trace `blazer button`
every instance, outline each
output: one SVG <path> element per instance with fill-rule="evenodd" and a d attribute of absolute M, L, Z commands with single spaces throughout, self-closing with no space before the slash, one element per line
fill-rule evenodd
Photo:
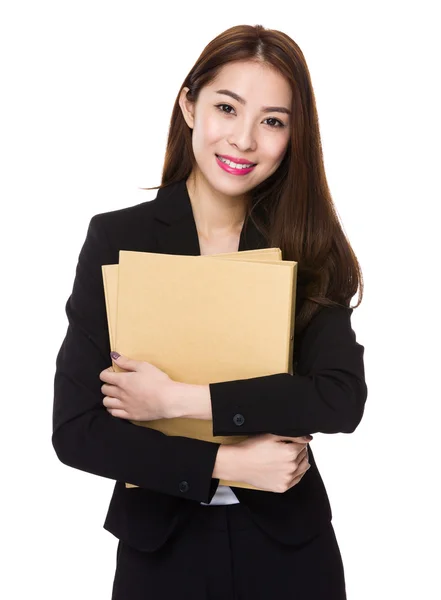
<path fill-rule="evenodd" d="M 189 489 L 189 485 L 187 481 L 181 481 L 179 485 L 179 490 L 182 492 L 187 492 Z"/>
<path fill-rule="evenodd" d="M 243 424 L 245 421 L 245 419 L 243 415 L 239 413 L 233 417 L 233 419 L 234 423 L 239 426 L 243 425 Z"/>

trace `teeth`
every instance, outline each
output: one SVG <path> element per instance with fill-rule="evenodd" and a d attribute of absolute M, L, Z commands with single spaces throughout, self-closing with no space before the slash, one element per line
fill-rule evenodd
<path fill-rule="evenodd" d="M 220 160 L 224 163 L 227 164 L 233 168 L 239 169 L 240 170 L 244 168 L 248 168 L 254 165 L 246 164 L 237 164 L 224 158 L 220 156 L 218 156 L 219 160 Z"/>

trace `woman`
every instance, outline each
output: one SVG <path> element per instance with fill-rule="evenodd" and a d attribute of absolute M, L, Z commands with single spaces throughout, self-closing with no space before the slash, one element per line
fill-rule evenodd
<path fill-rule="evenodd" d="M 258 26 L 234 26 L 208 44 L 183 83 L 173 109 L 161 185 L 155 200 L 92 217 L 79 258 L 72 293 L 67 302 L 68 330 L 57 357 L 52 440 L 59 459 L 67 465 L 117 481 L 104 526 L 119 539 L 112 599 L 134 600 L 143 598 L 238 599 L 277 597 L 340 600 L 346 597 L 343 564 L 331 520 L 332 515 L 326 491 L 308 443 L 314 433 L 354 432 L 362 417 L 367 394 L 363 360 L 364 347 L 357 342 L 350 321 L 350 301 L 360 287 L 358 307 L 364 292 L 359 264 L 339 223 L 325 177 L 316 108 L 309 73 L 301 50 L 288 35 Z M 240 251 L 265 247 L 281 247 L 283 259 L 298 261 L 298 270 L 293 376 L 287 373 L 199 386 L 176 382 L 154 365 L 121 356 L 111 357 L 125 372 L 112 372 L 101 265 L 117 263 L 119 249 L 189 255 Z M 247 435 L 247 440 L 230 446 L 164 434 L 129 422 L 174 416 L 213 420 L 213 435 Z M 262 490 L 218 486 L 220 479 L 244 481 Z M 139 487 L 126 489 L 124 481 Z"/>

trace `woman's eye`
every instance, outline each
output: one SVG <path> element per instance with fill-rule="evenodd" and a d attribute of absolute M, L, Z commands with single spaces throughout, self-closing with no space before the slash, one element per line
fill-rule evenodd
<path fill-rule="evenodd" d="M 230 113 L 221 109 L 221 107 L 227 107 L 233 110 L 234 110 L 230 105 L 226 104 L 220 104 L 215 106 L 218 108 L 220 108 L 218 109 L 222 111 L 220 112 L 227 112 L 227 114 L 231 114 Z"/>
<path fill-rule="evenodd" d="M 267 121 L 271 121 L 275 123 L 276 124 L 271 124 L 270 127 L 275 128 L 281 128 L 285 127 L 285 124 L 283 123 L 278 119 L 274 118 L 268 118 L 264 120 Z M 234 108 L 230 105 L 224 103 L 216 105 L 216 106 L 221 112 L 228 114 L 233 114 L 229 111 L 223 110 L 222 107 L 226 107 L 229 109 L 234 110 Z"/>
<path fill-rule="evenodd" d="M 279 119 L 273 118 L 268 118 L 267 121 L 272 121 L 278 124 L 276 125 L 271 125 L 271 127 L 279 128 L 284 127 L 285 127 L 284 123 L 282 123 Z"/>

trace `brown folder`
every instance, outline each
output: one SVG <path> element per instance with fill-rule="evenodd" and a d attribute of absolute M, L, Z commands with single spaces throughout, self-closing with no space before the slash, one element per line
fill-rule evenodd
<path fill-rule="evenodd" d="M 297 262 L 281 260 L 280 248 L 202 256 L 171 255 L 126 251 L 120 251 L 118 265 L 102 265 L 111 348 L 134 359 L 150 362 L 167 373 L 171 378 L 185 383 L 204 384 L 291 371 L 292 361 Z M 212 421 L 179 418 L 132 423 L 158 430 L 168 435 L 177 435 L 228 444 L 240 442 L 248 436 L 212 436 Z M 221 480 L 219 484 L 257 489 L 246 483 Z M 126 487 L 137 487 L 127 483 Z M 121 370 L 114 364 L 115 371 Z"/>
<path fill-rule="evenodd" d="M 104 286 L 107 316 L 108 324 L 110 347 L 112 351 L 116 350 L 114 330 L 116 326 L 117 314 L 118 282 L 118 264 L 102 265 L 102 273 Z M 212 255 L 201 255 L 199 258 L 221 257 L 236 260 L 249 260 L 260 261 L 267 260 L 282 261 L 282 254 L 280 249 L 276 248 L 266 248 L 262 249 L 229 253 L 224 253 Z"/>

